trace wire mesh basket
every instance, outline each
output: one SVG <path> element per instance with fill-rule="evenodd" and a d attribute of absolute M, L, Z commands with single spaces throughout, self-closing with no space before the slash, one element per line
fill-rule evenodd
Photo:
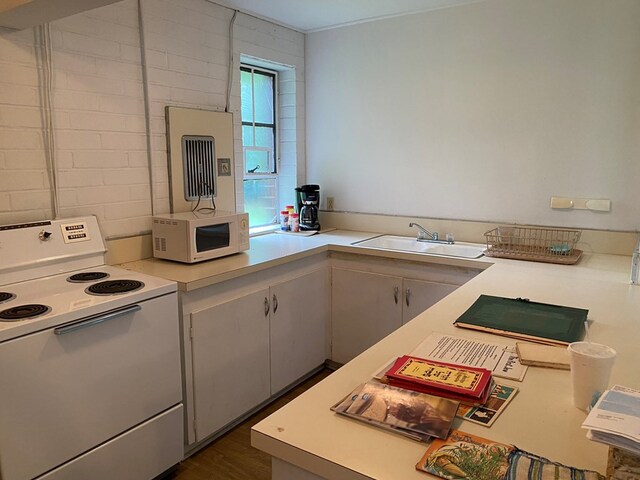
<path fill-rule="evenodd" d="M 583 252 L 575 247 L 581 236 L 581 231 L 577 230 L 507 226 L 500 226 L 485 233 L 487 248 L 485 255 L 505 258 L 563 264 L 575 264 Z"/>

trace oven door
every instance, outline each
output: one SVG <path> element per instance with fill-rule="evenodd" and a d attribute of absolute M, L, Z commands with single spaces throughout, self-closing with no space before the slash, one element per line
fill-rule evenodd
<path fill-rule="evenodd" d="M 30 479 L 50 470 L 166 410 L 181 401 L 179 334 L 176 293 L 136 303 L 118 311 L 119 315 L 91 318 L 85 322 L 47 330 L 0 343 L 0 476 L 3 480 Z"/>

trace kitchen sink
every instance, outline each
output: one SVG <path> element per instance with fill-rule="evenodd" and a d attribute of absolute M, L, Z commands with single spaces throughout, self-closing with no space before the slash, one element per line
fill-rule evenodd
<path fill-rule="evenodd" d="M 447 256 L 465 258 L 478 258 L 482 256 L 486 247 L 482 244 L 466 243 L 461 243 L 449 244 L 418 241 L 415 237 L 409 237 L 386 235 L 377 237 L 366 240 L 353 243 L 354 246 L 408 252 L 431 255 Z"/>

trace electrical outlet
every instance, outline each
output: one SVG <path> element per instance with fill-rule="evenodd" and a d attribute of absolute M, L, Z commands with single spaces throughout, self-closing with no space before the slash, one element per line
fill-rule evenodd
<path fill-rule="evenodd" d="M 326 199 L 326 208 L 329 212 L 330 211 L 334 210 L 334 197 L 332 196 L 328 196 Z"/>

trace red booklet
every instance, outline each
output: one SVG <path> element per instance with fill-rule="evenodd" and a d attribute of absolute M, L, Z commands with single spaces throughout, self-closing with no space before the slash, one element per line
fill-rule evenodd
<path fill-rule="evenodd" d="M 464 403 L 481 404 L 486 401 L 491 392 L 492 384 L 492 376 L 491 371 L 486 369 L 454 364 L 404 355 L 396 361 L 386 374 L 389 384 L 400 387 L 447 398 L 455 399 Z"/>

